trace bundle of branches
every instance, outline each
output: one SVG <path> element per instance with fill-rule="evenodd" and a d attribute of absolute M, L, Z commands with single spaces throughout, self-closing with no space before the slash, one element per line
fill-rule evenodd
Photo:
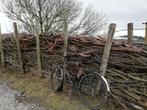
<path fill-rule="evenodd" d="M 113 42 L 107 70 L 106 77 L 110 80 L 110 84 L 112 95 L 117 101 L 114 101 L 114 103 L 118 103 L 122 105 L 125 109 L 129 109 L 130 110 L 130 108 L 135 109 L 146 109 L 147 107 L 147 54 L 146 45 L 139 44 L 135 44 L 131 45 L 131 44 L 117 42 Z M 99 72 L 99 70 L 106 40 L 106 39 L 99 37 L 89 37 L 76 35 L 74 36 L 68 36 L 68 57 L 67 57 L 69 61 L 73 61 L 82 62 L 83 66 L 88 69 L 92 69 Z M 63 63 L 62 60 L 63 60 L 64 46 L 64 39 L 63 35 L 49 35 L 51 36 L 40 35 L 41 58 L 42 62 L 42 69 L 45 71 L 52 71 L 53 68 L 58 65 Z M 36 64 L 36 40 L 34 36 L 26 35 L 22 36 L 24 37 L 20 37 L 21 47 L 21 48 L 25 54 L 23 56 L 25 63 L 25 65 L 29 65 L 29 67 Z"/>
<path fill-rule="evenodd" d="M 18 55 L 16 41 L 10 34 L 9 37 L 4 38 L 6 39 L 3 39 L 2 43 L 3 41 L 2 46 L 4 50 L 4 54 L 6 55 L 4 55 L 6 63 L 7 62 L 8 64 L 8 62 L 12 64 L 12 63 L 16 65 L 18 65 Z"/>
<path fill-rule="evenodd" d="M 30 69 L 37 66 L 37 57 L 36 42 L 36 37 L 34 35 L 26 34 L 22 34 L 19 39 L 20 41 L 20 45 L 21 47 L 23 60 L 24 68 L 26 72 L 30 71 Z"/>
<path fill-rule="evenodd" d="M 24 68 L 28 70 L 28 68 L 30 68 L 36 65 L 37 65 L 36 58 L 37 60 L 36 51 L 36 38 L 35 36 L 23 33 L 21 33 L 18 38 L 18 39 L 20 42 L 20 46 L 23 59 Z M 18 66 L 19 67 L 18 51 L 17 42 L 16 44 L 16 39 L 12 34 L 8 34 L 8 36 L 3 37 L 2 44 L 3 50 L 4 48 L 5 59 L 6 63 L 11 64 L 15 66 Z"/>
<path fill-rule="evenodd" d="M 147 107 L 147 51 L 144 49 L 145 45 L 139 46 L 139 47 L 125 43 L 113 42 L 112 47 L 111 55 L 110 56 L 108 66 L 106 77 L 110 80 L 111 90 L 113 94 L 113 97 L 118 101 L 115 101 L 115 103 L 119 103 L 126 109 L 130 109 L 131 106 L 133 110 L 134 109 L 142 109 Z M 96 37 L 75 36 L 69 36 L 68 43 L 68 59 L 69 61 L 73 61 L 82 62 L 85 68 L 91 68 L 95 70 L 95 71 L 99 71 L 100 66 L 103 52 L 106 40 L 103 38 L 99 37 L 95 38 Z M 62 64 L 62 61 L 64 49 L 64 37 L 61 35 L 55 35 L 50 37 L 46 36 L 40 36 L 41 40 L 42 54 L 42 58 L 44 59 L 42 63 L 44 68 L 52 69 L 53 67 L 57 65 Z"/>

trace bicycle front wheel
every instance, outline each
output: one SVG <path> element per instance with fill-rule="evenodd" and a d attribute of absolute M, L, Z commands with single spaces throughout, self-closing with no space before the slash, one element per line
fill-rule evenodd
<path fill-rule="evenodd" d="M 89 74 L 85 74 L 80 80 L 78 86 L 78 91 L 81 101 L 86 107 L 90 109 L 94 109 L 96 110 L 102 107 L 106 102 L 108 94 L 107 86 L 104 80 L 96 73 L 87 73 Z"/>
<path fill-rule="evenodd" d="M 52 73 L 51 78 L 51 86 L 53 91 L 56 92 L 61 92 L 63 89 L 64 75 L 62 67 L 56 67 Z"/>

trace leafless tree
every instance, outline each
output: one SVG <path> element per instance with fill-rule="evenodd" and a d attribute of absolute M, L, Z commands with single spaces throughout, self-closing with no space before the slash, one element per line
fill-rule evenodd
<path fill-rule="evenodd" d="M 19 21 L 23 26 L 25 30 L 26 30 L 29 32 L 34 32 L 37 25 L 40 30 L 41 34 L 42 33 L 63 32 L 64 19 L 63 18 L 66 12 L 67 15 L 68 13 L 69 33 L 83 34 L 88 35 L 94 35 L 98 33 L 104 28 L 106 24 L 105 17 L 103 14 L 96 12 L 95 12 L 90 8 L 86 8 L 84 12 L 83 11 L 81 3 L 75 0 L 2 0 L 4 11 L 4 12 L 10 19 Z"/>
<path fill-rule="evenodd" d="M 106 18 L 104 14 L 102 13 L 97 12 L 93 11 L 90 7 L 87 7 L 84 11 L 84 13 L 82 14 L 80 18 L 77 18 L 77 22 L 73 23 L 73 25 L 71 29 L 70 30 L 71 33 L 79 33 L 85 35 L 97 35 L 105 29 L 107 25 Z"/>

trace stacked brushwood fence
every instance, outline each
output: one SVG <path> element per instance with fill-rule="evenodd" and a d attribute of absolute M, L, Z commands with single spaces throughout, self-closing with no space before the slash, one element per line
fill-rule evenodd
<path fill-rule="evenodd" d="M 138 109 L 138 108 L 147 109 L 147 45 L 143 44 L 132 44 L 116 42 L 113 42 L 107 70 L 106 76 L 109 80 L 111 89 L 112 96 L 118 101 L 112 101 L 117 104 L 119 102 L 125 109 L 129 108 Z M 68 43 L 69 41 L 68 50 L 68 54 L 67 59 L 70 61 L 75 61 L 83 63 L 84 68 L 91 69 L 95 71 L 99 72 L 100 67 L 106 39 L 101 37 L 95 37 L 87 36 L 73 35 L 68 37 Z M 64 39 L 62 34 L 58 34 L 54 35 L 39 35 L 40 41 L 41 63 L 42 73 L 47 74 L 51 72 L 55 66 L 62 64 L 64 49 Z M 37 66 L 36 40 L 36 36 L 25 34 L 21 34 L 19 38 L 23 61 L 23 67 L 26 73 Z M 12 64 L 18 64 L 17 57 L 17 52 L 15 40 L 12 34 L 12 37 L 8 37 L 2 40 L 5 59 L 5 62 Z M 70 68 L 71 70 L 76 71 L 75 68 Z"/>
<path fill-rule="evenodd" d="M 3 41 L 2 46 L 4 54 L 5 62 L 8 63 L 8 61 L 11 65 L 12 64 L 16 66 L 19 66 L 18 60 L 18 56 L 16 42 L 15 37 L 14 39 L 13 35 L 10 35 L 9 37 L 2 39 L 2 43 Z"/>

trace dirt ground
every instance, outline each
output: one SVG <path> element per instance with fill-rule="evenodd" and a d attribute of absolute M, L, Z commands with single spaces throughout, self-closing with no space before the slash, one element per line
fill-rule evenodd
<path fill-rule="evenodd" d="M 45 108 L 49 110 L 88 110 L 87 108 L 82 105 L 79 98 L 77 94 L 73 92 L 71 92 L 71 88 L 65 90 L 61 93 L 56 94 L 52 92 L 51 88 L 50 90 L 49 78 L 43 78 L 39 79 L 37 76 L 30 73 L 28 73 L 24 75 L 19 75 L 11 68 L 5 68 L 5 69 L 0 67 L 0 81 L 2 81 L 6 82 L 8 86 L 14 90 L 20 91 L 21 93 L 25 94 L 25 97 L 20 96 L 16 97 L 16 100 L 23 103 L 30 103 L 28 104 L 34 103 Z M 120 110 L 118 109 L 114 109 L 108 102 L 105 107 L 100 110 Z M 33 110 L 35 110 L 34 108 Z M 37 110 L 39 110 L 38 108 Z"/>
<path fill-rule="evenodd" d="M 21 94 L 23 93 L 15 90 L 13 90 L 7 85 L 8 84 L 4 82 L 0 82 L 0 110 L 46 110 L 45 108 L 37 106 L 39 105 L 32 102 L 33 103 L 28 103 L 20 102 L 18 99 L 17 101 L 17 97 L 26 97 Z"/>

